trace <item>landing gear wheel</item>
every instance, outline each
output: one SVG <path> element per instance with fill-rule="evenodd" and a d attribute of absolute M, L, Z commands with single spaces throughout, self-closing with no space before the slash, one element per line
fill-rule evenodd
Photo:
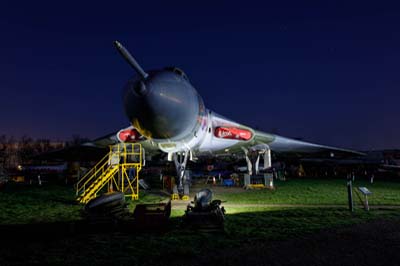
<path fill-rule="evenodd" d="M 183 195 L 182 198 L 182 200 L 189 200 L 190 199 L 189 195 Z"/>

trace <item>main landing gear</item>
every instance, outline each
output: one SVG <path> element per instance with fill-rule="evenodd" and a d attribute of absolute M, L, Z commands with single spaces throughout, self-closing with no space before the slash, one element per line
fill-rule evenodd
<path fill-rule="evenodd" d="M 249 150 L 245 148 L 242 148 L 245 154 L 245 156 L 247 164 L 248 173 L 251 177 L 253 174 L 258 175 L 259 173 L 259 167 L 260 157 L 262 156 L 264 160 L 264 169 L 268 169 L 272 166 L 271 159 L 271 151 L 269 147 L 270 146 L 263 144 L 265 145 L 257 145 L 253 147 L 252 146 Z"/>
<path fill-rule="evenodd" d="M 262 144 L 251 147 L 249 150 L 243 148 L 247 164 L 248 172 L 244 177 L 244 188 L 248 189 L 261 188 L 265 188 L 274 189 L 273 182 L 273 178 L 274 174 L 271 171 L 271 151 L 268 145 Z M 261 156 L 264 160 L 264 174 L 260 174 L 259 164 Z"/>

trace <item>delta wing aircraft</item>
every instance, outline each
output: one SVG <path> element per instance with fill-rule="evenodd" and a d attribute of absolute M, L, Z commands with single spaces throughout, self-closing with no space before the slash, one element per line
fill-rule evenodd
<path fill-rule="evenodd" d="M 184 72 L 177 67 L 169 67 L 159 70 L 145 72 L 130 53 L 116 40 L 114 45 L 122 56 L 135 71 L 137 75 L 128 81 L 123 91 L 123 101 L 125 112 L 131 124 L 130 126 L 119 131 L 93 141 L 91 145 L 102 147 L 120 142 L 140 142 L 147 155 L 158 153 L 166 153 L 169 161 L 174 161 L 179 179 L 179 184 L 176 190 L 187 195 L 189 191 L 189 186 L 186 181 L 185 171 L 188 160 L 194 160 L 200 156 L 215 156 L 223 154 L 230 154 L 241 155 L 246 158 L 249 174 L 257 173 L 260 157 L 264 160 L 264 168 L 271 167 L 271 150 L 278 153 L 303 153 L 324 154 L 331 157 L 341 154 L 360 155 L 362 154 L 354 151 L 310 143 L 259 131 L 226 118 L 206 108 L 202 98 L 192 85 Z"/>

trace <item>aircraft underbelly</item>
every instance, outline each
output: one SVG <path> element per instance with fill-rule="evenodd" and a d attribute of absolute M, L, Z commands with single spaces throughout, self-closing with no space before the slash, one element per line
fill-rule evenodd
<path fill-rule="evenodd" d="M 227 149 L 235 145 L 239 142 L 238 140 L 224 139 L 216 138 L 213 136 L 211 136 L 203 142 L 199 148 L 199 151 L 202 152 L 213 152 L 222 150 Z"/>

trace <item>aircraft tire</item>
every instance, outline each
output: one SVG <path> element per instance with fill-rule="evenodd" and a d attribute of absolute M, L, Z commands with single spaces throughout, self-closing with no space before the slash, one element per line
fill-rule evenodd
<path fill-rule="evenodd" d="M 100 209 L 108 209 L 114 207 L 114 206 L 123 205 L 125 202 L 124 194 L 119 192 L 114 192 L 110 193 L 107 193 L 95 198 L 91 200 L 86 204 L 85 209 L 87 211 L 94 211 Z"/>

